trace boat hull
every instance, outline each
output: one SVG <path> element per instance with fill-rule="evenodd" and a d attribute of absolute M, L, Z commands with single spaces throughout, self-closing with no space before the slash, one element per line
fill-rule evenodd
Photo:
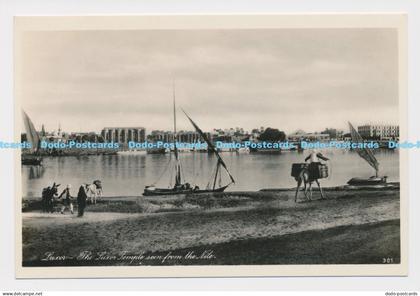
<path fill-rule="evenodd" d="M 201 189 L 196 190 L 192 189 L 176 189 L 160 188 L 156 188 L 152 190 L 147 188 L 146 187 L 143 193 L 143 196 L 160 196 L 164 195 L 165 196 L 169 195 L 188 194 L 194 194 L 209 193 L 218 192 L 222 192 L 229 186 L 224 186 L 219 188 L 213 189 L 207 189 L 199 190 Z"/>
<path fill-rule="evenodd" d="M 156 148 L 152 149 L 148 149 L 147 151 L 147 154 L 164 154 L 168 153 L 168 150 L 164 148 Z"/>
<path fill-rule="evenodd" d="M 145 150 L 131 150 L 127 151 L 119 151 L 118 150 L 117 155 L 143 155 L 147 154 L 147 151 Z"/>
<path fill-rule="evenodd" d="M 37 157 L 33 158 L 27 158 L 25 157 L 21 159 L 21 164 L 24 165 L 33 165 L 38 166 L 42 165 L 42 158 Z"/>
<path fill-rule="evenodd" d="M 378 185 L 383 185 L 387 184 L 386 178 L 351 178 L 347 183 L 348 185 L 357 186 Z"/>

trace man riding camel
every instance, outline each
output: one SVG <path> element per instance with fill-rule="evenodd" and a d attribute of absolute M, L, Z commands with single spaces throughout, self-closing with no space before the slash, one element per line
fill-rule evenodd
<path fill-rule="evenodd" d="M 309 159 L 310 167 L 312 163 L 320 163 L 320 160 L 326 161 L 330 160 L 328 158 L 324 156 L 319 152 L 317 152 L 314 148 L 311 153 L 305 158 L 305 161 L 306 163 Z M 313 164 L 312 166 L 314 166 Z"/>
<path fill-rule="evenodd" d="M 315 182 L 318 186 L 321 194 L 321 198 L 325 199 L 323 191 L 318 179 L 325 177 L 326 176 L 321 176 L 320 171 L 321 160 L 328 161 L 329 159 L 318 152 L 314 149 L 305 159 L 305 162 L 309 162 L 308 166 L 303 168 L 297 176 L 294 177 L 297 182 L 297 186 L 295 196 L 295 202 L 297 202 L 298 195 L 299 189 L 303 182 L 304 188 L 304 193 L 307 199 L 310 201 L 312 200 L 312 183 Z M 309 190 L 310 192 L 308 197 L 307 193 L 308 189 L 307 185 L 309 185 Z M 328 175 L 327 171 L 324 175 Z"/>

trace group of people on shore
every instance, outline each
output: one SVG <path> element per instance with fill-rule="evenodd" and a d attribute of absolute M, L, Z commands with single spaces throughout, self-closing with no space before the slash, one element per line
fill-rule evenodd
<path fill-rule="evenodd" d="M 60 213 L 64 214 L 67 209 L 70 210 L 70 214 L 74 214 L 74 201 L 76 200 L 77 203 L 78 217 L 83 217 L 84 213 L 88 200 L 88 196 L 87 191 L 92 190 L 89 186 L 93 185 L 99 190 L 103 189 L 99 180 L 95 180 L 92 185 L 86 184 L 82 184 L 79 188 L 78 193 L 76 197 L 71 194 L 71 184 L 67 184 L 65 189 L 58 195 L 58 187 L 61 185 L 55 183 L 51 186 L 44 188 L 42 192 L 42 202 L 43 212 L 54 213 L 54 205 L 56 200 L 61 201 L 61 206 Z M 96 203 L 96 197 L 95 200 Z"/>

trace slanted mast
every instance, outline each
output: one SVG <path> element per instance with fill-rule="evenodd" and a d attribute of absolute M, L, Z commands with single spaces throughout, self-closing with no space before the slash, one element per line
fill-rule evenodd
<path fill-rule="evenodd" d="M 210 151 L 215 154 L 218 160 L 217 162 L 217 166 L 214 180 L 213 185 L 213 189 L 215 189 L 217 179 L 220 167 L 221 166 L 223 167 L 229 176 L 231 181 L 228 185 L 229 185 L 236 182 L 235 181 L 233 177 L 230 173 L 225 163 L 213 144 L 208 138 L 207 136 L 198 126 L 189 116 L 186 112 L 182 109 L 183 112 L 189 120 L 196 130 L 207 144 Z"/>

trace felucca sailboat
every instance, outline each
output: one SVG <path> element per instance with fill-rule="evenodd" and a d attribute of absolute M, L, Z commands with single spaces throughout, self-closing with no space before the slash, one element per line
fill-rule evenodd
<path fill-rule="evenodd" d="M 174 133 L 174 154 L 175 158 L 174 169 L 175 174 L 174 185 L 173 187 L 169 186 L 168 188 L 156 188 L 154 185 L 146 186 L 142 195 L 148 196 L 157 195 L 173 195 L 178 194 L 199 193 L 222 192 L 230 185 L 235 182 L 226 165 L 222 158 L 208 137 L 189 116 L 184 110 L 182 110 L 185 115 L 203 140 L 207 143 L 209 152 L 215 154 L 217 161 L 215 171 L 212 178 L 208 183 L 205 189 L 201 189 L 197 186 L 186 182 L 182 174 L 181 163 L 179 159 L 179 152 L 176 143 L 177 136 L 176 125 L 176 116 L 175 91 L 173 93 L 173 101 Z M 222 187 L 221 183 L 221 172 L 222 168 L 229 176 L 230 182 Z"/>
<path fill-rule="evenodd" d="M 359 156 L 365 160 L 375 171 L 375 176 L 368 178 L 353 178 L 346 182 L 350 185 L 358 186 L 373 185 L 381 185 L 386 184 L 387 180 L 387 176 L 379 177 L 379 163 L 375 156 L 373 152 L 370 148 L 366 147 L 367 148 L 357 148 L 355 149 Z M 352 141 L 358 143 L 363 143 L 364 141 L 360 134 L 357 131 L 350 122 L 348 122 L 351 135 Z"/>

